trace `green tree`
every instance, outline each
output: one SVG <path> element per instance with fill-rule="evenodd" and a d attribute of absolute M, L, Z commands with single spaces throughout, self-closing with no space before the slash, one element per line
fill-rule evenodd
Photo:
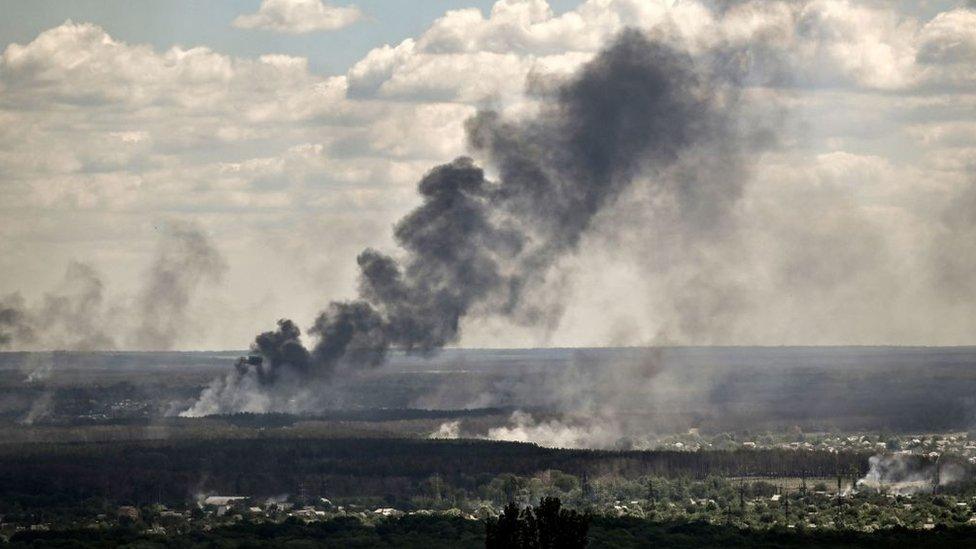
<path fill-rule="evenodd" d="M 536 508 L 527 508 L 520 513 L 516 504 L 510 502 L 497 519 L 487 519 L 486 524 L 486 549 L 581 549 L 587 546 L 590 517 L 572 510 L 563 509 L 559 498 L 545 497 Z"/>

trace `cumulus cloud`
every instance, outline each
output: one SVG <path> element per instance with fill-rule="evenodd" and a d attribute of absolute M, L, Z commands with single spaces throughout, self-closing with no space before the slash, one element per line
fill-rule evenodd
<path fill-rule="evenodd" d="M 8 223 L 0 225 L 0 267 L 9 275 L 0 286 L 0 295 L 18 291 L 31 302 L 59 283 L 56 274 L 74 258 L 85 258 L 111 281 L 137 288 L 146 253 L 141 248 L 154 219 L 193 221 L 212 234 L 237 234 L 228 251 L 228 307 L 281 306 L 280 315 L 293 314 L 304 302 L 278 303 L 273 287 L 278 284 L 313 285 L 325 280 L 337 288 L 353 285 L 352 277 L 323 276 L 330 260 L 348 245 L 357 249 L 374 241 L 388 222 L 409 207 L 410 184 L 436 160 L 457 155 L 464 144 L 449 133 L 454 128 L 460 136 L 463 119 L 473 107 L 449 104 L 409 105 L 347 100 L 346 77 L 313 74 L 305 58 L 274 54 L 250 58 L 233 57 L 202 47 L 160 49 L 118 40 L 97 25 L 67 21 L 22 44 L 8 44 L 0 50 L 0 169 Z M 228 328 L 211 345 L 227 349 L 258 327 L 251 315 L 235 314 L 220 329 Z M 312 234 L 321 243 L 323 233 L 345 226 L 355 237 L 303 250 L 299 262 L 291 244 Z M 294 263 L 296 269 L 272 275 L 267 264 Z M 304 300 L 311 311 L 318 304 Z"/>
<path fill-rule="evenodd" d="M 724 60 L 730 69 L 766 79 L 765 84 L 795 87 L 847 88 L 865 90 L 902 91 L 947 85 L 960 78 L 961 70 L 935 70 L 931 64 L 964 61 L 971 55 L 973 11 L 961 8 L 942 13 L 925 23 L 882 4 L 844 0 L 713 2 L 672 2 L 664 0 L 586 0 L 576 9 L 557 15 L 544 0 L 499 0 L 487 16 L 476 8 L 449 11 L 420 36 L 375 49 L 349 71 L 350 91 L 359 96 L 389 99 L 479 101 L 500 96 L 513 101 L 529 73 L 565 75 L 587 60 L 605 41 L 629 25 L 685 42 L 696 54 L 719 48 L 732 56 Z"/>
<path fill-rule="evenodd" d="M 360 20 L 364 16 L 357 6 L 334 6 L 322 0 L 263 0 L 257 12 L 238 16 L 232 23 L 234 27 L 245 29 L 262 29 L 291 34 L 303 34 L 316 31 L 330 31 L 346 27 Z"/>
<path fill-rule="evenodd" d="M 27 45 L 9 44 L 2 54 L 2 79 L 6 101 L 25 109 L 48 109 L 54 104 L 65 104 L 81 109 L 92 109 L 106 106 L 174 111 L 180 114 L 223 112 L 236 112 L 259 119 L 271 99 L 279 109 L 274 115 L 287 118 L 295 115 L 286 108 L 296 105 L 298 95 L 307 95 L 321 107 L 333 103 L 345 93 L 342 79 L 320 79 L 309 74 L 307 59 L 280 55 L 266 55 L 253 59 L 232 58 L 205 47 L 183 48 L 176 46 L 164 52 L 157 52 L 148 45 L 129 44 L 114 39 L 100 27 L 89 23 L 68 22 L 43 32 Z M 137 130 L 129 130 L 129 138 L 140 136 Z"/>
<path fill-rule="evenodd" d="M 379 105 L 352 105 L 346 98 L 346 77 L 320 77 L 309 72 L 306 58 L 267 54 L 254 59 L 233 58 L 202 47 L 157 52 L 152 47 L 117 41 L 95 24 L 69 22 L 44 32 L 28 44 L 7 46 L 0 61 L 0 84 L 5 94 L 2 115 L 7 122 L 0 159 L 6 173 L 17 175 L 3 181 L 8 197 L 36 207 L 99 210 L 171 210 L 208 204 L 213 208 L 284 207 L 294 203 L 295 195 L 284 191 L 305 189 L 304 183 L 318 176 L 323 180 L 388 182 L 398 177 L 407 182 L 422 169 L 409 166 L 411 159 L 390 163 L 378 157 L 393 148 L 382 127 L 411 126 L 412 108 L 389 109 Z M 241 147 L 261 151 L 243 159 L 229 152 Z M 274 185 L 262 163 L 277 165 Z M 329 194 L 334 198 L 361 190 L 340 189 Z M 414 151 L 432 141 L 414 140 Z M 293 152 L 304 144 L 312 147 L 300 155 Z M 444 151 L 441 143 L 427 150 Z"/>
<path fill-rule="evenodd" d="M 951 11 L 938 14 L 935 18 L 924 26 L 919 38 L 918 58 L 919 62 L 928 64 L 935 63 L 971 63 L 976 61 L 976 11 L 969 9 L 957 9 Z"/>

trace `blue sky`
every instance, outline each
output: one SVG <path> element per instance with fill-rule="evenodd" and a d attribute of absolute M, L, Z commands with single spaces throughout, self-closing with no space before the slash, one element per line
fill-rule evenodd
<path fill-rule="evenodd" d="M 419 34 L 448 10 L 476 6 L 487 13 L 493 4 L 492 0 L 461 1 L 455 0 L 364 0 L 354 3 L 365 12 L 366 19 L 349 27 L 330 32 L 318 32 L 295 36 L 259 30 L 234 29 L 230 23 L 238 14 L 257 11 L 261 0 L 183 0 L 134 2 L 130 0 L 1 0 L 0 5 L 0 44 L 28 42 L 43 30 L 59 25 L 67 19 L 94 23 L 102 27 L 114 37 L 133 43 L 149 43 L 162 50 L 177 44 L 188 47 L 204 45 L 221 52 L 238 56 L 256 56 L 272 52 L 307 57 L 313 71 L 330 74 L 342 73 L 374 47 L 394 43 Z M 554 0 L 549 3 L 555 12 L 562 12 L 578 5 L 580 0 Z"/>

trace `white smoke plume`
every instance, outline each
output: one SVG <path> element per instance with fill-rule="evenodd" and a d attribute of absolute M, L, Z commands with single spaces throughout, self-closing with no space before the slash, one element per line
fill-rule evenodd
<path fill-rule="evenodd" d="M 25 382 L 31 384 L 43 382 L 51 378 L 54 372 L 54 357 L 52 353 L 29 353 L 25 358 L 20 368 L 21 372 L 25 375 Z"/>
<path fill-rule="evenodd" d="M 184 417 L 200 417 L 225 413 L 229 411 L 251 413 L 302 413 L 326 407 L 329 388 L 320 386 L 309 386 L 301 387 L 298 379 L 292 380 L 285 378 L 280 386 L 270 388 L 264 387 L 255 375 L 239 375 L 236 371 L 213 380 L 189 408 L 171 410 L 177 415 Z"/>
<path fill-rule="evenodd" d="M 940 458 L 930 461 L 918 455 L 903 453 L 876 455 L 869 458 L 870 469 L 864 477 L 856 482 L 856 488 L 880 491 L 900 495 L 911 495 L 921 493 L 931 493 L 936 487 L 949 485 L 964 479 L 965 471 L 961 465 L 953 462 L 945 462 Z"/>
<path fill-rule="evenodd" d="M 455 439 L 460 438 L 461 428 L 461 422 L 458 420 L 441 423 L 432 433 L 430 433 L 429 438 L 434 439 Z"/>
<path fill-rule="evenodd" d="M 613 417 L 602 418 L 598 417 L 560 417 L 559 419 L 537 420 L 530 414 L 520 411 L 512 413 L 509 424 L 489 429 L 486 438 L 493 440 L 531 442 L 545 447 L 560 448 L 573 448 L 606 449 L 619 448 L 624 437 L 621 427 Z"/>
<path fill-rule="evenodd" d="M 461 436 L 537 443 L 543 446 L 604 449 L 636 449 L 653 447 L 657 440 L 657 433 L 697 426 L 694 419 L 716 411 L 710 397 L 725 372 L 717 369 L 683 368 L 681 360 L 667 355 L 664 349 L 635 349 L 631 351 L 617 349 L 612 351 L 576 351 L 565 365 L 503 376 L 487 386 L 465 387 L 463 380 L 445 384 L 414 402 L 414 406 L 421 408 L 452 409 L 532 407 L 515 411 L 503 424 L 486 429 L 466 431 L 462 425 Z"/>
<path fill-rule="evenodd" d="M 19 421 L 23 425 L 29 426 L 40 420 L 47 418 L 53 412 L 54 399 L 54 395 L 53 391 L 44 391 L 38 398 L 33 401 L 30 408 L 25 416 Z"/>

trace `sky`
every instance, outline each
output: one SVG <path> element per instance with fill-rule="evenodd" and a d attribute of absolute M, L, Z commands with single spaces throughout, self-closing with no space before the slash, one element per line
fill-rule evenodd
<path fill-rule="evenodd" d="M 448 10 L 474 7 L 488 13 L 493 5 L 492 0 L 462 3 L 449 0 L 369 0 L 354 4 L 364 14 L 356 23 L 329 31 L 296 34 L 271 30 L 250 31 L 228 24 L 241 14 L 257 12 L 261 0 L 179 0 L 164 3 L 152 2 L 137 5 L 123 0 L 86 0 L 67 3 L 55 0 L 41 0 L 34 2 L 3 0 L 0 5 L 6 15 L 0 23 L 0 36 L 3 44 L 29 42 L 42 32 L 70 20 L 96 24 L 114 38 L 131 43 L 147 43 L 162 51 L 179 44 L 188 47 L 203 45 L 225 54 L 240 57 L 256 57 L 270 52 L 308 58 L 311 71 L 323 74 L 342 74 L 375 47 L 391 44 L 419 35 Z M 549 3 L 555 13 L 565 12 L 580 3 L 574 0 L 557 0 Z"/>
<path fill-rule="evenodd" d="M 592 227 L 578 250 L 555 267 L 561 312 L 558 321 L 537 327 L 490 316 L 466 319 L 459 345 L 496 347 L 682 344 L 976 344 L 976 117 L 976 7 L 964 1 L 778 0 L 423 0 L 333 0 L 170 1 L 166 2 L 0 0 L 0 305 L 62 326 L 12 348 L 129 348 L 238 349 L 285 316 L 306 327 L 327 303 L 356 296 L 356 255 L 367 246 L 397 254 L 390 227 L 419 202 L 415 185 L 429 168 L 468 153 L 464 121 L 488 107 L 516 120 L 538 109 L 546 94 L 526 93 L 529 83 L 565 81 L 625 28 L 633 27 L 685 50 L 698 71 L 714 70 L 716 57 L 741 69 L 742 108 L 734 115 L 744 138 L 764 136 L 745 168 L 748 182 L 735 197 L 727 232 L 702 241 L 661 197 L 640 196 L 640 185 Z M 178 307 L 145 296 L 170 280 L 159 277 L 160 258 L 179 265 L 166 238 L 191 231 L 205 236 L 209 271 L 193 271 L 176 283 Z M 129 330 L 161 309 L 176 311 L 163 339 L 145 340 Z M 111 337 L 77 339 L 94 325 Z"/>

